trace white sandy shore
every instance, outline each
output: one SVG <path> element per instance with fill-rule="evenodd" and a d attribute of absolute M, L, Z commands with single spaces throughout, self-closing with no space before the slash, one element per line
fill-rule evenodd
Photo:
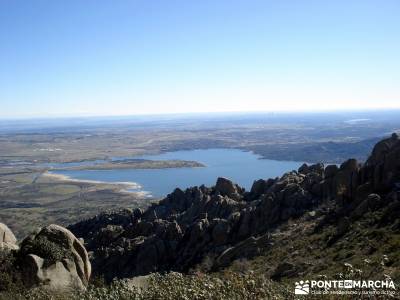
<path fill-rule="evenodd" d="M 152 197 L 150 192 L 139 190 L 143 187 L 141 185 L 135 182 L 111 182 L 91 180 L 79 179 L 73 178 L 69 176 L 65 175 L 52 173 L 47 171 L 48 172 L 43 172 L 41 176 L 51 178 L 58 180 L 70 182 L 82 183 L 101 184 L 114 185 L 119 187 L 121 192 L 129 193 L 133 193 L 139 196 L 144 197 Z"/>

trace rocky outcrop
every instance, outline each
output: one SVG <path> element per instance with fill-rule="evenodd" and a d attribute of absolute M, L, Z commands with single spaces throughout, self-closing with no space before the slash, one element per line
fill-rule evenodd
<path fill-rule="evenodd" d="M 400 165 L 400 141 L 399 136 L 394 132 L 393 135 L 388 139 L 383 140 L 376 144 L 361 173 L 362 179 L 364 182 L 369 181 L 373 190 L 377 192 L 387 192 L 394 184 L 398 184 L 400 177 L 399 171 Z"/>
<path fill-rule="evenodd" d="M 215 192 L 220 194 L 220 195 L 229 197 L 231 199 L 236 200 L 240 200 L 241 198 L 241 194 L 243 193 L 243 189 L 241 188 L 236 184 L 235 184 L 230 180 L 226 178 L 220 177 L 217 181 L 215 187 Z"/>
<path fill-rule="evenodd" d="M 8 226 L 2 223 L 0 223 L 0 250 L 18 250 L 17 240 L 13 233 L 8 227 Z"/>
<path fill-rule="evenodd" d="M 81 243 L 69 230 L 57 225 L 50 225 L 29 236 L 22 241 L 20 250 L 18 254 L 21 262 L 22 273 L 24 284 L 28 287 L 42 286 L 42 287 L 53 290 L 84 290 L 88 284 L 91 273 L 91 265 L 85 248 Z"/>
<path fill-rule="evenodd" d="M 156 271 L 170 270 L 183 271 L 188 270 L 208 257 L 215 258 L 214 267 L 224 266 L 242 255 L 255 255 L 270 244 L 267 238 L 270 231 L 291 219 L 300 217 L 306 212 L 315 211 L 323 203 L 332 203 L 333 219 L 339 220 L 336 233 L 329 242 L 333 243 L 350 229 L 352 220 L 360 217 L 384 205 L 393 206 L 396 212 L 400 206 L 393 205 L 399 198 L 397 193 L 400 189 L 400 143 L 397 134 L 375 145 L 371 156 L 365 164 L 361 164 L 354 159 L 349 159 L 340 165 L 304 164 L 296 171 L 291 171 L 279 178 L 256 180 L 249 193 L 228 179 L 219 177 L 214 187 L 194 187 L 183 190 L 177 189 L 162 200 L 146 210 L 125 211 L 113 214 L 101 215 L 89 220 L 70 226 L 71 231 L 84 239 L 89 250 L 93 252 L 93 266 L 95 274 L 103 274 L 107 279 L 143 275 Z M 284 266 L 275 273 L 277 278 L 293 269 Z M 393 214 L 388 210 L 386 220 L 393 219 Z"/>

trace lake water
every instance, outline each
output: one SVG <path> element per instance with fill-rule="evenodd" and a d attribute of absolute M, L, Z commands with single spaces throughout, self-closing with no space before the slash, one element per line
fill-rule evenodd
<path fill-rule="evenodd" d="M 246 152 L 234 149 L 208 149 L 202 150 L 178 151 L 154 155 L 135 157 L 134 158 L 150 159 L 155 160 L 189 160 L 198 161 L 207 167 L 195 168 L 147 169 L 125 169 L 103 170 L 90 170 L 56 171 L 52 173 L 65 175 L 76 179 L 101 181 L 110 182 L 133 182 L 138 183 L 141 187 L 141 191 L 146 191 L 155 197 L 161 197 L 170 193 L 177 187 L 184 189 L 188 187 L 204 184 L 208 186 L 214 185 L 218 177 L 226 177 L 230 179 L 249 190 L 254 180 L 262 178 L 274 178 L 288 171 L 297 170 L 302 163 L 289 161 L 279 161 L 263 159 L 251 152 Z"/>

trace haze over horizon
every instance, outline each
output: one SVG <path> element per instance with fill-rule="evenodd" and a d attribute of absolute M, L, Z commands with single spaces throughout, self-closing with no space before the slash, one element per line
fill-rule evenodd
<path fill-rule="evenodd" d="M 198 2 L 176 1 L 70 1 L 66 2 L 44 1 L 27 2 L 18 0 L 0 2 L 0 84 L 1 118 L 28 117 L 135 115 L 146 114 L 220 112 L 366 110 L 400 108 L 400 35 L 400 2 L 392 0 L 382 1 L 337 1 L 330 3 L 304 0 L 300 3 L 268 1 L 204 1 Z"/>

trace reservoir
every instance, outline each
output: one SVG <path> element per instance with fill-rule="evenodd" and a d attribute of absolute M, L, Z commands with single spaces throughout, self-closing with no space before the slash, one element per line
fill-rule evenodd
<path fill-rule="evenodd" d="M 63 170 L 55 171 L 52 173 L 65 175 L 75 179 L 100 181 L 109 182 L 135 182 L 142 187 L 138 190 L 148 192 L 149 196 L 156 197 L 163 197 L 170 193 L 177 187 L 184 189 L 193 186 L 205 185 L 210 186 L 214 185 L 218 177 L 226 177 L 239 184 L 247 190 L 251 188 L 253 181 L 262 178 L 266 179 L 280 176 L 284 173 L 292 170 L 296 170 L 301 166 L 302 162 L 267 160 L 253 153 L 235 149 L 208 149 L 202 150 L 176 151 L 153 155 L 130 157 L 135 158 L 154 160 L 188 160 L 200 162 L 206 167 L 190 168 L 143 169 L 122 169 L 100 170 Z"/>

